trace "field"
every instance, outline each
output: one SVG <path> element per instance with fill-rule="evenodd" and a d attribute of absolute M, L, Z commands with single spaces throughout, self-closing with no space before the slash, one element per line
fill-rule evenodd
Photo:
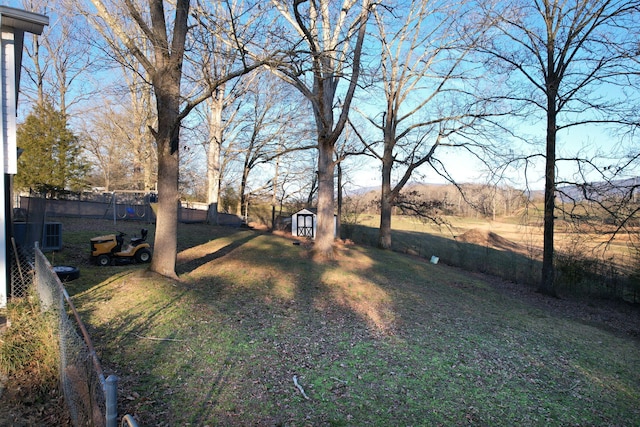
<path fill-rule="evenodd" d="M 436 263 L 412 253 L 386 252 L 356 244 L 340 245 L 335 263 L 317 264 L 309 259 L 309 244 L 294 245 L 290 239 L 256 231 L 193 224 L 180 226 L 179 282 L 148 274 L 140 265 L 98 268 L 87 263 L 88 238 L 115 228 L 108 222 L 65 221 L 65 249 L 49 256 L 54 262 L 80 266 L 81 278 L 66 284 L 88 325 L 106 371 L 120 376 L 121 393 L 120 412 L 133 414 L 142 425 L 313 426 L 483 425 L 638 425 L 640 410 L 640 313 L 639 306 L 604 300 L 549 299 L 536 294 L 531 287 Z M 134 223 L 118 223 L 117 228 L 132 234 L 140 227 Z M 435 247 L 422 243 L 423 253 Z"/>
<path fill-rule="evenodd" d="M 395 233 L 417 233 L 421 235 L 420 240 L 432 243 L 428 238 L 437 236 L 445 239 L 463 241 L 460 237 L 471 231 L 480 231 L 485 236 L 484 240 L 472 241 L 467 242 L 483 246 L 501 246 L 485 237 L 490 233 L 496 235 L 512 244 L 501 249 L 508 249 L 529 256 L 536 256 L 541 254 L 543 245 L 542 232 L 542 219 L 538 216 L 527 217 L 517 216 L 497 219 L 493 221 L 481 218 L 445 217 L 446 225 L 436 226 L 412 217 L 394 216 L 392 224 Z M 577 245 L 585 256 L 603 257 L 616 259 L 617 264 L 627 267 L 633 262 L 632 237 L 620 232 L 614 237 L 610 234 L 605 233 L 606 229 L 602 226 L 599 230 L 585 227 L 577 228 L 572 224 L 557 220 L 555 235 L 555 249 L 562 252 L 570 252 L 575 251 Z M 379 216 L 365 215 L 358 222 L 362 225 L 376 231 L 379 224 Z M 408 245 L 401 236 L 401 244 Z"/>
<path fill-rule="evenodd" d="M 392 245 L 395 251 L 427 258 L 438 256 L 442 262 L 471 271 L 487 273 L 511 281 L 535 287 L 539 284 L 542 258 L 542 223 L 540 218 L 519 216 L 492 221 L 469 218 L 445 218 L 447 225 L 437 226 L 408 217 L 393 217 Z M 638 234 L 633 235 L 604 233 L 604 226 L 598 230 L 584 226 L 577 228 L 558 219 L 555 235 L 556 271 L 557 275 L 556 288 L 560 295 L 586 295 L 621 299 L 631 302 L 640 303 L 640 279 L 638 245 Z M 376 246 L 378 234 L 377 230 L 378 218 L 374 216 L 363 216 L 356 225 L 346 225 L 346 230 L 356 242 Z"/>

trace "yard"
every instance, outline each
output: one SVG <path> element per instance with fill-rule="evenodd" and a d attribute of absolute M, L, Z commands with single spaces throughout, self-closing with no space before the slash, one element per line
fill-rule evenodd
<path fill-rule="evenodd" d="M 65 224 L 65 250 L 51 257 L 81 267 L 81 278 L 67 285 L 89 328 L 105 370 L 120 377 L 121 391 L 120 414 L 133 414 L 141 425 L 247 426 L 478 425 L 637 425 L 640 418 L 640 316 L 639 306 L 603 300 L 550 299 L 536 294 L 532 288 L 465 271 L 419 257 L 350 244 L 340 246 L 336 262 L 325 264 L 311 262 L 306 244 L 294 245 L 290 239 L 254 231 L 193 224 L 180 226 L 179 282 L 152 275 L 139 266 L 94 267 L 86 262 L 87 241 L 99 230 L 112 231 L 109 221 L 96 225 L 78 221 Z M 138 224 L 122 223 L 123 231 L 134 234 Z"/>
<path fill-rule="evenodd" d="M 296 246 L 288 239 L 252 231 L 184 224 L 181 229 L 180 282 L 168 281 L 135 268 L 109 267 L 104 271 L 90 266 L 84 276 L 105 275 L 93 284 L 78 282 L 75 299 L 89 325 L 104 364 L 120 377 L 124 391 L 121 412 L 133 413 L 143 425 L 523 425 L 626 425 L 640 419 L 640 314 L 637 307 L 604 301 L 584 302 L 543 298 L 527 288 L 412 257 L 353 245 L 343 245 L 335 264 L 317 265 L 310 260 L 305 245 Z"/>

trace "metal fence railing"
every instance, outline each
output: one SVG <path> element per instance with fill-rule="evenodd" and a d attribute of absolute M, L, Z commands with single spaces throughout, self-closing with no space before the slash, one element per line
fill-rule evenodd
<path fill-rule="evenodd" d="M 43 310 L 54 311 L 59 320 L 60 380 L 65 399 L 73 424 L 78 426 L 117 427 L 117 376 L 111 375 L 106 379 L 87 331 L 76 310 L 74 305 L 48 260 L 36 245 L 34 252 L 34 282 Z M 133 427 L 137 426 L 131 416 L 124 416 L 122 421 Z"/>

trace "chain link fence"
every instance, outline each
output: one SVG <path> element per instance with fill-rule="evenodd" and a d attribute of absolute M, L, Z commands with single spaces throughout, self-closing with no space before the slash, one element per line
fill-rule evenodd
<path fill-rule="evenodd" d="M 27 296 L 28 290 L 33 286 L 34 280 L 34 256 L 33 251 L 24 250 L 25 248 L 16 244 L 15 239 L 12 238 L 11 250 L 9 254 L 10 264 L 10 286 L 7 294 L 12 298 L 22 298 Z"/>
<path fill-rule="evenodd" d="M 60 369 L 61 385 L 73 424 L 76 426 L 117 427 L 117 378 L 113 374 L 106 379 L 87 331 L 78 314 L 70 298 L 46 257 L 36 246 L 33 252 L 33 263 L 25 263 L 32 266 L 31 277 L 40 299 L 43 310 L 52 311 L 57 315 L 59 323 Z M 132 427 L 137 427 L 131 416 L 124 416 L 122 421 Z"/>

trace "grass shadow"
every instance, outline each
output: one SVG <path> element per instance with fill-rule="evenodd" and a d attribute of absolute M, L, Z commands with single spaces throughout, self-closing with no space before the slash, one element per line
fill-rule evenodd
<path fill-rule="evenodd" d="M 559 311 L 551 313 L 496 290 L 480 276 L 429 262 L 423 258 L 357 246 L 342 247 L 338 260 L 321 264 L 313 263 L 305 249 L 283 238 L 252 233 L 251 237 L 240 232 L 212 240 L 184 259 L 197 265 L 180 281 L 112 283 L 81 303 L 87 304 L 101 330 L 120 331 L 128 342 L 100 340 L 121 373 L 129 374 L 133 400 L 125 402 L 125 412 L 139 413 L 141 425 L 464 425 L 616 425 L 637 415 L 639 353 L 636 343 L 569 319 Z M 310 398 L 306 400 L 291 380 L 295 376 Z M 606 351 L 615 347 L 614 357 Z"/>
<path fill-rule="evenodd" d="M 493 247 L 464 242 L 418 231 L 406 231 L 392 230 L 392 250 L 398 252 L 429 259 L 436 255 L 441 263 L 465 269 L 465 270 L 490 274 L 503 279 L 532 286 L 536 286 L 539 282 L 542 263 L 532 255 L 525 255 L 512 249 L 516 246 L 502 243 L 500 249 Z M 352 239 L 357 243 L 375 246 L 378 230 L 372 227 L 357 225 L 354 230 Z"/>
<path fill-rule="evenodd" d="M 219 247 L 215 241 L 210 241 L 190 249 L 192 252 L 202 254 L 192 258 L 185 262 L 179 263 L 176 266 L 176 271 L 178 275 L 182 275 L 191 272 L 208 263 L 224 256 L 255 238 L 258 234 L 254 232 L 244 232 L 237 237 L 232 239 L 226 245 Z M 216 248 L 210 252 L 209 248 Z"/>

